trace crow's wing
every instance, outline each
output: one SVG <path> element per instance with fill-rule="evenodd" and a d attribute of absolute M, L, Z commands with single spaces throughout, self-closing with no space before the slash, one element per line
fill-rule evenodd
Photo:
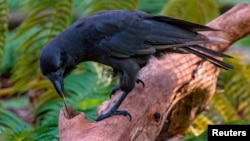
<path fill-rule="evenodd" d="M 137 11 L 126 11 L 115 11 L 105 12 L 94 16 L 95 20 L 93 20 L 91 27 L 96 31 L 91 35 L 95 38 L 97 46 L 105 50 L 112 56 L 120 58 L 124 58 L 133 56 L 154 54 L 158 50 L 162 50 L 172 48 L 184 50 L 190 53 L 196 54 L 198 56 L 204 59 L 208 60 L 214 64 L 223 68 L 232 68 L 232 65 L 227 65 L 223 62 L 212 57 L 213 56 L 226 57 L 230 57 L 221 53 L 210 50 L 203 47 L 199 46 L 199 44 L 212 43 L 207 37 L 201 34 L 197 33 L 197 31 L 217 31 L 209 27 L 173 18 L 164 16 L 153 16 L 143 12 Z"/>
<path fill-rule="evenodd" d="M 214 30 L 214 29 L 201 25 L 163 16 L 151 16 L 147 14 L 142 12 L 130 11 L 122 11 L 123 13 L 116 12 L 110 13 L 100 16 L 101 22 L 95 22 L 94 26 L 97 31 L 99 36 L 102 35 L 102 38 L 99 43 L 100 47 L 104 48 L 116 57 L 127 57 L 137 55 L 148 54 L 152 54 L 156 52 L 156 50 L 163 50 L 167 48 L 170 48 L 187 46 L 210 42 L 206 37 L 202 35 L 197 33 L 196 31 L 203 31 Z M 111 16 L 113 18 L 107 18 Z"/>
<path fill-rule="evenodd" d="M 115 11 L 108 13 L 104 13 L 104 14 L 100 16 L 99 21 L 94 22 L 93 25 L 95 27 L 98 36 L 102 36 L 98 44 L 98 46 L 107 51 L 112 55 L 116 57 L 123 57 L 121 58 L 133 56 L 139 54 L 151 54 L 155 53 L 155 49 L 152 45 L 144 43 L 145 39 L 144 35 L 148 32 L 150 27 L 146 24 L 142 22 L 140 22 L 144 19 L 142 18 L 149 14 L 147 14 L 143 12 L 131 11 Z"/>
<path fill-rule="evenodd" d="M 129 26 L 123 29 L 123 30 L 116 33 L 111 36 L 107 36 L 104 38 L 99 42 L 99 46 L 106 49 L 107 50 L 113 55 L 116 57 L 126 57 L 133 56 L 139 54 L 151 54 L 155 53 L 156 50 L 155 49 L 152 45 L 144 43 L 145 39 L 144 34 L 142 33 L 147 32 L 147 25 L 137 26 L 141 23 L 136 23 L 132 25 L 134 26 Z M 105 33 L 106 28 L 108 30 L 112 29 L 108 26 L 106 26 L 103 28 L 97 27 L 97 30 L 104 33 Z"/>

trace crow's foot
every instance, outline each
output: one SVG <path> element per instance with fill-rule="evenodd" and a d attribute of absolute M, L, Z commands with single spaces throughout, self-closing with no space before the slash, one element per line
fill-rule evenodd
<path fill-rule="evenodd" d="M 99 121 L 110 117 L 114 115 L 119 115 L 128 116 L 130 121 L 131 121 L 132 118 L 129 112 L 125 110 L 118 110 L 119 107 L 123 101 L 126 97 L 128 93 L 129 92 L 123 92 L 121 96 L 114 105 L 108 112 L 97 117 L 96 121 Z"/>
<path fill-rule="evenodd" d="M 107 113 L 101 115 L 97 117 L 98 118 L 94 121 L 100 121 L 104 119 L 108 118 L 114 115 L 120 115 L 127 116 L 131 122 L 132 117 L 128 111 L 124 110 L 118 110 L 116 111 L 110 111 Z"/>

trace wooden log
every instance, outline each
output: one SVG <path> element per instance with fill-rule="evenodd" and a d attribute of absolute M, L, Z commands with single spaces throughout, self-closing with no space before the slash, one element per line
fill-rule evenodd
<path fill-rule="evenodd" d="M 87 119 L 84 113 L 77 113 L 72 110 L 73 114 L 69 117 L 64 115 L 63 109 L 61 110 L 59 120 L 60 141 L 115 141 L 160 141 L 172 138 L 178 139 L 178 135 L 183 134 L 200 112 L 206 109 L 215 91 L 217 79 L 220 70 L 207 61 L 203 61 L 194 55 L 190 54 L 185 54 L 169 53 L 158 59 L 154 57 L 151 58 L 147 66 L 142 69 L 139 73 L 139 78 L 145 82 L 144 88 L 139 84 L 132 90 L 122 104 L 119 109 L 123 109 L 129 111 L 132 116 L 132 121 L 129 121 L 127 117 L 121 116 L 113 116 L 107 119 L 98 122 L 94 122 Z M 226 30 L 224 31 L 210 32 L 202 33 L 212 38 L 221 38 L 229 42 L 222 45 L 209 45 L 206 47 L 223 52 L 227 50 L 231 44 L 250 33 L 250 5 L 243 3 L 237 5 L 227 12 L 208 24 L 211 27 Z M 98 110 L 98 114 L 105 113 L 117 100 L 120 96 L 122 92 L 118 92 L 110 100 L 103 103 Z"/>

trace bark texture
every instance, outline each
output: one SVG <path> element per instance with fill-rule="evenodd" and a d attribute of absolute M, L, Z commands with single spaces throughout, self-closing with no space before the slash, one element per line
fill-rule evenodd
<path fill-rule="evenodd" d="M 72 108 L 72 115 L 69 117 L 64 115 L 63 108 L 61 111 L 59 121 L 60 141 L 67 141 L 146 141 L 178 140 L 178 136 L 184 133 L 189 126 L 201 111 L 208 109 L 208 105 L 215 91 L 216 87 L 217 77 L 219 73 L 219 69 L 207 61 L 203 61 L 194 55 L 190 54 L 179 54 L 169 53 L 159 59 L 152 57 L 148 65 L 139 72 L 139 78 L 145 82 L 144 89 L 139 83 L 123 102 L 119 109 L 124 109 L 129 111 L 132 116 L 132 121 L 129 121 L 127 117 L 121 116 L 113 116 L 107 119 L 97 122 L 93 122 L 87 119 L 84 113 L 77 113 Z M 206 25 L 211 27 L 224 30 L 215 32 L 204 32 L 202 33 L 214 39 L 223 39 L 228 41 L 228 43 L 217 45 L 207 45 L 207 47 L 222 52 L 227 50 L 231 44 L 250 33 L 250 5 L 243 3 L 237 5 L 227 12 Z M 121 92 L 117 92 L 110 100 L 105 102 L 99 106 L 97 113 L 100 114 L 107 111 L 121 95 Z"/>

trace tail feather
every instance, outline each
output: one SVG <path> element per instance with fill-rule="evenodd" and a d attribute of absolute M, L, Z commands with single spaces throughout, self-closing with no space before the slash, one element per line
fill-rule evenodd
<path fill-rule="evenodd" d="M 211 36 L 210 38 L 202 34 L 198 33 L 200 31 L 222 31 L 224 30 L 215 29 L 207 26 L 194 23 L 186 21 L 180 19 L 176 19 L 171 17 L 161 16 L 152 16 L 147 18 L 148 19 L 153 21 L 157 21 L 161 23 L 165 23 L 167 27 L 169 27 L 167 25 L 172 25 L 173 30 L 169 30 L 163 25 L 162 24 L 160 29 L 160 27 L 157 27 L 151 28 L 155 30 L 152 30 L 157 34 L 153 34 L 150 36 L 146 36 L 148 37 L 148 41 L 146 43 L 151 45 L 155 48 L 157 52 L 161 52 L 169 50 L 178 51 L 183 51 L 194 54 L 195 55 L 201 58 L 210 62 L 218 67 L 228 70 L 228 69 L 232 69 L 235 68 L 231 65 L 227 63 L 217 59 L 214 57 L 228 58 L 232 58 L 231 56 L 218 52 L 212 50 L 201 46 L 199 45 L 206 44 L 220 44 L 229 43 L 224 40 L 215 38 L 211 40 Z M 156 23 L 152 24 L 156 26 Z M 168 33 L 166 33 L 162 31 L 166 31 Z M 176 33 L 178 32 L 179 34 Z"/>
<path fill-rule="evenodd" d="M 213 57 L 198 51 L 193 49 L 189 47 L 183 47 L 182 49 L 199 57 L 205 60 L 207 60 L 212 63 L 218 67 L 222 68 L 226 70 L 232 69 L 235 67 L 233 66 L 232 65 L 217 59 L 213 58 Z"/>
<path fill-rule="evenodd" d="M 198 47 L 198 44 L 219 44 L 222 42 L 215 42 L 208 40 L 199 40 L 197 41 L 192 41 L 176 44 L 170 44 L 168 45 L 164 43 L 149 43 L 152 45 L 158 50 L 162 50 L 170 48 L 174 48 L 188 46 L 195 46 L 197 45 Z M 204 48 L 203 46 L 202 48 Z M 208 48 L 207 50 L 209 50 Z"/>
<path fill-rule="evenodd" d="M 213 56 L 227 58 L 232 58 L 234 57 L 218 52 L 207 48 L 197 45 L 194 45 L 190 46 L 190 48 L 198 50 L 211 55 Z"/>

